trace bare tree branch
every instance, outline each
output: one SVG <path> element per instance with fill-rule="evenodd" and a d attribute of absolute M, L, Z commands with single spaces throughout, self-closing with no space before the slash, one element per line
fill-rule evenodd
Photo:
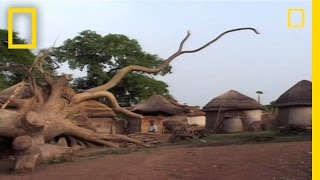
<path fill-rule="evenodd" d="M 226 31 L 222 33 L 214 39 L 210 41 L 204 45 L 199 48 L 192 50 L 190 50 L 182 51 L 181 54 L 188 53 L 194 53 L 200 51 L 205 48 L 212 44 L 213 43 L 218 40 L 225 35 L 232 32 L 246 30 L 251 30 L 255 32 L 256 34 L 260 34 L 256 29 L 248 27 L 249 28 L 241 28 L 233 29 Z"/>
<path fill-rule="evenodd" d="M 190 31 L 187 31 L 187 35 L 185 37 L 181 42 L 179 47 L 178 52 L 181 51 L 182 51 L 184 43 L 185 43 L 190 36 L 191 35 Z"/>
<path fill-rule="evenodd" d="M 91 93 L 87 92 L 74 95 L 71 100 L 72 103 L 75 104 L 81 103 L 81 102 L 94 99 L 101 97 L 104 97 L 108 99 L 111 103 L 115 111 L 123 113 L 129 116 L 141 119 L 143 118 L 143 116 L 132 112 L 124 108 L 120 107 L 115 97 L 111 92 L 105 91 L 99 91 Z"/>
<path fill-rule="evenodd" d="M 44 50 L 44 51 L 39 53 L 35 60 L 34 66 L 42 73 L 45 79 L 50 86 L 51 84 L 52 86 L 53 82 L 50 75 L 43 69 L 43 65 L 45 58 L 49 55 L 50 49 L 46 49 L 48 50 Z"/>
<path fill-rule="evenodd" d="M 148 73 L 156 73 L 161 71 L 165 69 L 174 59 L 182 54 L 188 53 L 192 53 L 197 52 L 207 47 L 218 40 L 223 36 L 229 33 L 237 31 L 247 30 L 251 30 L 257 34 L 259 34 L 259 33 L 256 29 L 248 27 L 244 28 L 241 28 L 233 29 L 226 31 L 222 33 L 214 39 L 210 41 L 204 45 L 199 48 L 192 50 L 182 51 L 183 46 L 184 44 L 190 36 L 190 32 L 188 31 L 187 35 L 185 37 L 181 42 L 178 50 L 162 63 L 162 64 L 155 68 L 150 68 L 142 66 L 135 65 L 131 65 L 123 68 L 119 70 L 111 80 L 104 84 L 100 86 L 86 90 L 85 92 L 91 92 L 106 91 L 112 88 L 118 84 L 127 74 L 133 71 L 140 71 Z"/>

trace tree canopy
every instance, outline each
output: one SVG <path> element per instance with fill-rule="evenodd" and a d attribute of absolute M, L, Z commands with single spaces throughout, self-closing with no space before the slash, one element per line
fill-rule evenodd
<path fill-rule="evenodd" d="M 118 34 L 111 34 L 103 36 L 93 31 L 87 30 L 80 33 L 72 39 L 67 39 L 62 46 L 56 48 L 51 58 L 59 62 L 67 62 L 71 69 L 75 69 L 86 70 L 87 76 L 75 79 L 74 84 L 74 88 L 80 92 L 86 89 L 98 86 L 105 83 L 110 80 L 117 71 L 123 67 L 130 65 L 139 65 L 149 67 L 155 67 L 161 64 L 164 60 L 156 55 L 144 52 L 137 40 L 128 38 L 127 36 Z M 154 94 L 162 95 L 167 97 L 171 97 L 168 90 L 168 85 L 164 82 L 154 79 L 155 74 L 147 74 L 143 72 L 133 72 L 127 76 L 115 87 L 110 90 L 116 97 L 121 105 L 126 106 L 136 103 Z M 161 72 L 161 76 L 171 72 L 171 67 L 169 66 L 165 71 Z"/>
<path fill-rule="evenodd" d="M 8 34 L 7 30 L 3 29 L 0 29 L 0 66 L 4 66 L 8 67 L 16 65 L 29 66 L 32 64 L 35 57 L 33 53 L 30 50 L 26 49 L 8 49 Z M 0 73 L 0 90 L 10 86 L 21 81 L 25 76 L 25 74 L 20 71 L 10 71 L 1 70 Z M 13 39 L 14 43 L 19 44 L 24 44 L 26 43 L 23 39 L 19 38 L 17 33 L 13 33 Z"/>

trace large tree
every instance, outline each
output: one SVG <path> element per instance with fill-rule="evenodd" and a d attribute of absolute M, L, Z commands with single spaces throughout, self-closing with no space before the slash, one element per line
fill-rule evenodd
<path fill-rule="evenodd" d="M 80 33 L 74 38 L 66 40 L 63 45 L 55 49 L 52 58 L 60 62 L 68 62 L 71 69 L 78 69 L 82 70 L 86 68 L 87 75 L 84 77 L 76 78 L 74 82 L 74 86 L 76 90 L 80 91 L 101 85 L 109 81 L 120 68 L 132 65 L 136 65 L 152 67 L 157 67 L 164 61 L 156 55 L 144 52 L 137 40 L 131 39 L 124 35 L 115 34 L 111 34 L 104 36 L 100 35 L 93 31 L 87 30 Z M 110 91 L 115 95 L 121 105 L 125 106 L 129 106 L 149 97 L 150 95 L 157 94 L 162 95 L 167 97 L 171 97 L 168 90 L 168 85 L 164 82 L 155 79 L 154 76 L 159 73 L 146 74 L 145 72 L 134 72 L 126 77 Z M 164 71 L 160 72 L 163 75 L 170 72 L 170 65 Z"/>
<path fill-rule="evenodd" d="M 109 81 L 99 86 L 90 88 L 80 93 L 76 93 L 70 86 L 71 76 L 53 76 L 45 71 L 42 66 L 43 60 L 47 56 L 48 51 L 43 52 L 35 60 L 33 71 L 27 71 L 29 82 L 22 87 L 14 99 L 10 98 L 19 85 L 14 86 L 0 92 L 0 105 L 10 99 L 9 103 L 5 109 L 0 109 L 0 137 L 5 137 L 13 139 L 12 146 L 15 153 L 16 163 L 14 169 L 19 172 L 29 171 L 34 169 L 36 162 L 58 157 L 65 154 L 71 154 L 73 150 L 78 149 L 77 142 L 84 145 L 98 144 L 116 148 L 120 146 L 121 142 L 125 141 L 147 146 L 151 146 L 136 139 L 130 138 L 124 135 L 99 133 L 81 126 L 76 123 L 77 118 L 84 119 L 89 116 L 114 115 L 113 110 L 119 112 L 123 113 L 134 118 L 143 118 L 143 116 L 132 112 L 124 108 L 120 107 L 115 97 L 109 90 L 115 87 L 127 75 L 132 72 L 158 73 L 166 69 L 173 60 L 182 54 L 193 53 L 200 51 L 216 41 L 226 34 L 237 31 L 246 30 L 251 30 L 258 33 L 254 28 L 239 28 L 224 32 L 214 39 L 199 48 L 192 50 L 183 50 L 183 46 L 191 34 L 189 32 L 181 42 L 177 51 L 165 60 L 161 62 L 159 66 L 147 67 L 143 65 L 127 65 L 118 70 Z M 68 137 L 70 147 L 64 147 L 48 143 L 52 140 L 62 136 Z M 109 101 L 113 108 L 112 110 L 107 106 L 95 100 L 102 97 Z M 36 81 L 34 77 L 34 73 L 41 73 L 42 77 L 42 81 Z M 87 49 L 84 53 L 90 56 L 90 49 Z M 86 113 L 88 109 L 91 109 L 90 113 Z M 2 68 L 9 68 L 7 65 Z"/>

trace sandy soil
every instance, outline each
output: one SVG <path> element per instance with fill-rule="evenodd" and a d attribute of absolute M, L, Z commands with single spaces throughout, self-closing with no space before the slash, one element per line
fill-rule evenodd
<path fill-rule="evenodd" d="M 75 162 L 50 165 L 40 165 L 33 174 L 15 175 L 10 175 L 9 170 L 10 162 L 0 162 L 0 179 L 13 180 L 46 180 L 57 179 L 61 180 L 68 179 L 80 180 L 93 179 L 123 179 L 127 180 L 134 179 L 217 179 L 237 180 L 258 179 L 262 180 L 311 179 L 311 141 L 305 142 L 296 142 L 236 145 L 212 147 L 171 146 L 151 149 L 144 151 L 121 155 L 109 155 L 93 159 L 83 159 Z"/>

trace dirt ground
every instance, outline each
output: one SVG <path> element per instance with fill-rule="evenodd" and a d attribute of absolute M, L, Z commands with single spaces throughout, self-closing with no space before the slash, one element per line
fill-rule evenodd
<path fill-rule="evenodd" d="M 17 175 L 9 175 L 10 162 L 0 162 L 0 179 L 11 180 L 47 180 L 60 179 L 58 180 L 71 179 L 79 180 L 94 179 L 102 180 L 111 179 L 123 179 L 127 180 L 134 179 L 155 179 L 159 180 L 166 179 L 215 179 L 238 180 L 257 179 L 262 180 L 311 179 L 311 141 L 306 141 L 302 142 L 269 143 L 261 144 L 228 145 L 212 147 L 210 146 L 193 146 L 187 145 L 160 147 L 127 154 L 117 155 L 108 155 L 92 159 L 88 158 L 68 163 L 38 166 L 35 172 L 31 174 Z"/>

